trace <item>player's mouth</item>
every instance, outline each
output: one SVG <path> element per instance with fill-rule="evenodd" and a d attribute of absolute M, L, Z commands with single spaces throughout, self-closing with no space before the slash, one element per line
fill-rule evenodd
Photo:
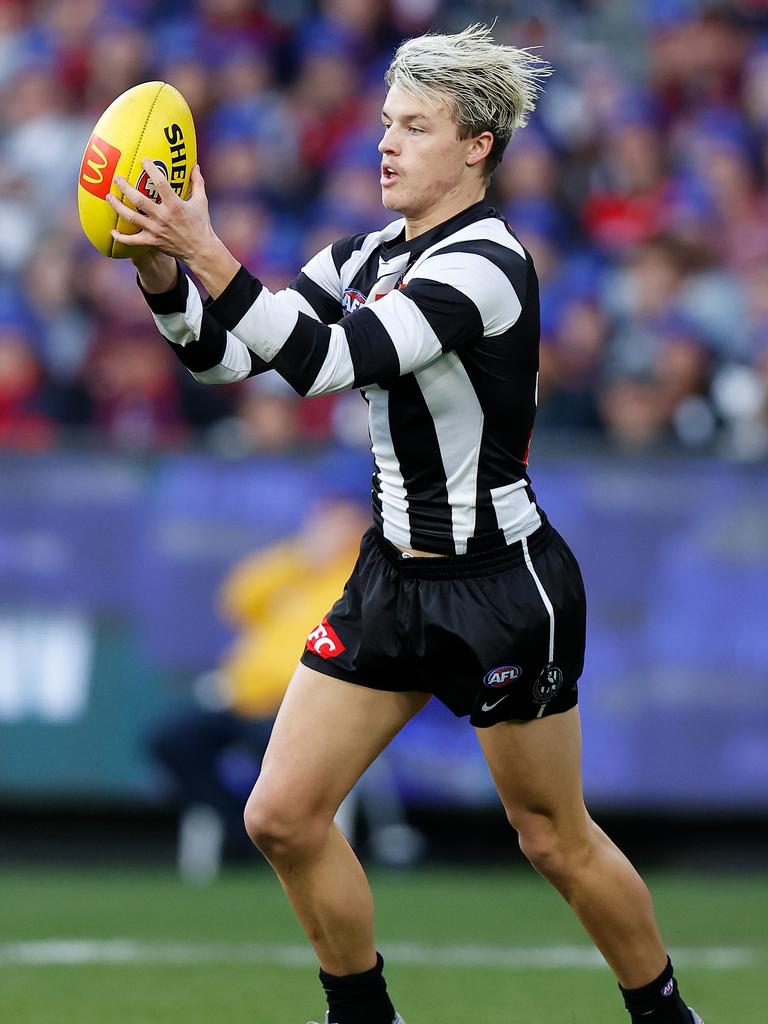
<path fill-rule="evenodd" d="M 382 168 L 380 182 L 382 188 L 390 187 L 400 181 L 400 174 L 390 165 L 386 164 L 382 164 Z"/>

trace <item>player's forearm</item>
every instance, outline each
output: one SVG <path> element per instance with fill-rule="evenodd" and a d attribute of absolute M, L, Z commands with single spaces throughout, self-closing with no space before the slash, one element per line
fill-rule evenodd
<path fill-rule="evenodd" d="M 213 299 L 218 298 L 236 275 L 241 265 L 216 235 L 211 232 L 210 236 L 197 252 L 187 261 L 190 268 Z"/>
<path fill-rule="evenodd" d="M 132 258 L 144 291 L 151 294 L 159 294 L 170 291 L 177 282 L 177 263 L 175 258 L 153 249 L 149 249 L 145 252 Z"/>
<path fill-rule="evenodd" d="M 301 396 L 313 396 L 352 386 L 354 374 L 349 359 L 335 359 L 337 347 L 346 348 L 346 340 L 335 338 L 334 353 L 328 361 L 333 370 L 325 373 L 319 372 L 326 363 L 332 332 L 342 330 L 321 323 L 314 317 L 302 312 L 282 293 L 274 294 L 244 268 L 240 268 L 232 280 L 218 297 L 205 308 L 212 315 L 253 353 L 278 372 Z"/>
<path fill-rule="evenodd" d="M 190 268 L 204 286 L 212 298 L 217 298 L 221 294 L 240 268 L 239 263 L 217 236 L 211 234 L 210 238 L 197 254 L 187 261 Z M 147 293 L 160 294 L 171 290 L 177 282 L 177 260 L 154 248 L 132 258 L 142 286 Z"/>
<path fill-rule="evenodd" d="M 145 288 L 140 275 L 139 282 L 160 333 L 170 342 L 175 353 L 200 383 L 211 384 L 232 383 L 268 369 L 268 365 L 247 349 L 245 344 L 229 334 L 215 318 L 206 312 L 198 291 L 183 272 L 174 270 L 176 279 L 171 287 L 162 292 L 151 292 Z"/>

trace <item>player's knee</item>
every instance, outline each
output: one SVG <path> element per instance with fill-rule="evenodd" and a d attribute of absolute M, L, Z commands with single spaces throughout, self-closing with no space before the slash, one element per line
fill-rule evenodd
<path fill-rule="evenodd" d="M 249 799 L 244 812 L 244 823 L 247 834 L 256 847 L 269 858 L 295 848 L 298 842 L 299 830 L 293 815 L 283 805 L 258 798 Z"/>
<path fill-rule="evenodd" d="M 262 796 L 255 791 L 248 800 L 244 813 L 244 821 L 246 832 L 256 847 L 272 862 L 295 858 L 310 854 L 313 848 L 319 845 L 329 823 L 323 823 L 318 816 L 302 812 L 301 808 L 289 801 Z"/>
<path fill-rule="evenodd" d="M 573 830 L 560 828 L 554 817 L 544 813 L 523 812 L 509 815 L 510 821 L 517 830 L 520 848 L 535 869 L 554 884 L 562 888 L 571 874 L 576 870 L 581 853 L 581 844 Z"/>
<path fill-rule="evenodd" d="M 513 823 L 517 829 L 520 848 L 532 865 L 542 874 L 549 877 L 560 872 L 563 858 L 563 848 L 557 831 L 551 819 L 542 815 L 529 815 Z"/>
<path fill-rule="evenodd" d="M 577 829 L 571 822 L 567 828 L 562 826 L 551 816 L 541 813 L 524 813 L 510 816 L 510 821 L 517 830 L 521 850 L 537 871 L 560 888 L 567 887 L 567 880 L 578 873 L 584 862 L 590 855 L 589 831 L 587 827 Z"/>

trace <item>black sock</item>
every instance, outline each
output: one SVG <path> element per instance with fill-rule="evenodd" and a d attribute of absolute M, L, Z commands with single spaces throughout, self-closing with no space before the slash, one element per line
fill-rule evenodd
<path fill-rule="evenodd" d="M 668 957 L 666 967 L 658 977 L 648 985 L 635 989 L 626 989 L 619 985 L 626 1007 L 630 1014 L 633 1024 L 693 1024 L 690 1012 L 680 997 L 671 962 Z"/>
<path fill-rule="evenodd" d="M 319 973 L 320 979 L 326 994 L 329 1010 L 329 1024 L 394 1024 L 395 1010 L 387 992 L 387 988 L 383 973 L 383 957 L 377 952 L 377 962 L 375 967 L 365 972 L 343 976 L 334 976 L 321 969 Z"/>

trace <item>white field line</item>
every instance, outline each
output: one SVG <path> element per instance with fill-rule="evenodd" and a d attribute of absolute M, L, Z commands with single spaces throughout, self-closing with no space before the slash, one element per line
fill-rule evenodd
<path fill-rule="evenodd" d="M 24 965 L 34 966 L 105 964 L 194 964 L 245 963 L 295 967 L 316 966 L 314 954 L 307 945 L 150 942 L 125 939 L 96 940 L 80 939 L 53 939 L 40 941 L 0 943 L 0 967 Z M 509 947 L 489 945 L 430 945 L 406 942 L 381 943 L 387 962 L 404 966 L 415 965 L 442 968 L 493 968 L 507 970 L 567 968 L 588 970 L 606 968 L 602 957 L 593 947 L 572 945 L 541 947 Z M 719 970 L 729 970 L 768 964 L 765 951 L 749 947 L 714 946 L 672 949 L 671 955 L 676 965 Z"/>

